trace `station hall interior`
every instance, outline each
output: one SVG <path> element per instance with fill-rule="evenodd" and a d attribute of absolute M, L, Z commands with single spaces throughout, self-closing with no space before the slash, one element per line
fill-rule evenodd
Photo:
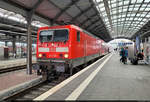
<path fill-rule="evenodd" d="M 39 101 L 51 100 L 76 101 L 84 100 L 88 101 L 95 100 L 139 100 L 150 101 L 150 0 L 0 0 L 0 101 L 24 100 Z"/>

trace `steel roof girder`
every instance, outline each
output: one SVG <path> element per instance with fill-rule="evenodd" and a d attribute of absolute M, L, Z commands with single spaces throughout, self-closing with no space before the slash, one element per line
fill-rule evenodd
<path fill-rule="evenodd" d="M 97 16 L 97 13 L 95 13 L 95 14 L 89 17 L 81 23 L 80 22 L 79 26 L 83 26 L 87 21 L 92 19 L 93 17 Z"/>
<path fill-rule="evenodd" d="M 27 13 L 29 10 L 30 9 L 26 9 L 21 6 L 17 4 L 12 1 L 8 0 L 0 0 L 0 7 L 6 10 L 15 12 L 16 13 L 20 14 L 25 17 L 27 17 Z M 39 20 L 44 23 L 47 24 L 49 24 L 48 20 L 46 19 L 42 16 L 36 13 L 36 15 L 33 15 L 33 18 Z"/>
<path fill-rule="evenodd" d="M 147 24 L 144 25 L 143 28 L 150 28 L 150 21 L 148 21 Z"/>
<path fill-rule="evenodd" d="M 103 26 L 96 26 L 94 30 L 95 31 L 96 30 L 97 32 L 97 29 L 102 30 L 106 28 Z"/>
<path fill-rule="evenodd" d="M 2 30 L 0 30 L 1 33 L 11 33 L 6 35 L 15 34 L 17 34 L 12 36 L 15 36 L 17 35 L 26 36 L 26 33 L 22 33 L 10 31 Z M 31 36 L 35 37 L 37 36 L 33 35 Z"/>
<path fill-rule="evenodd" d="M 137 11 L 138 11 L 135 15 L 129 26 L 130 27 L 134 20 L 137 14 L 140 10 L 140 9 L 143 4 L 145 0 L 143 0 L 141 4 L 140 5 L 140 6 Z"/>
<path fill-rule="evenodd" d="M 126 11 L 129 13 L 135 13 L 133 14 L 137 13 L 141 13 L 146 12 L 146 13 L 150 11 L 146 11 L 142 10 L 143 11 L 134 10 L 133 12 L 131 11 Z M 125 11 L 121 12 L 123 11 L 120 12 L 111 14 L 110 16 L 113 16 L 121 14 L 125 14 L 127 12 Z M 134 17 L 133 15 L 132 17 Z M 105 17 L 105 16 L 104 15 L 104 17 Z"/>
<path fill-rule="evenodd" d="M 20 7 L 20 6 L 12 4 L 10 1 L 11 0 L 0 0 L 0 8 L 1 8 L 5 9 L 9 11 L 14 11 L 12 12 L 16 11 L 14 12 L 22 15 L 25 16 L 26 16 L 26 10 L 25 9 Z"/>
<path fill-rule="evenodd" d="M 35 12 L 35 11 L 44 0 L 38 0 L 34 6 L 32 6 L 34 7 L 30 9 L 32 10 L 25 12 L 27 13 L 27 17 L 26 18 L 28 24 L 30 22 L 31 24 L 33 16 Z M 31 19 L 31 23 L 30 21 Z"/>
<path fill-rule="evenodd" d="M 11 25 L 0 23 L 0 27 L 6 27 L 10 29 L 14 29 L 20 31 L 27 31 L 27 29 L 20 27 Z M 35 31 L 31 31 L 35 33 L 38 31 L 33 30 Z"/>
<path fill-rule="evenodd" d="M 64 25 L 66 23 L 63 21 L 56 21 L 56 19 L 54 23 L 54 21 L 55 20 L 51 19 L 51 25 L 53 25 L 55 23 L 61 25 Z M 61 8 L 49 0 L 47 0 L 48 2 L 60 10 L 63 10 Z M 71 18 L 72 16 L 67 13 L 67 16 L 68 14 Z"/>
<path fill-rule="evenodd" d="M 94 29 L 105 27 L 102 25 L 94 25 L 91 29 L 90 27 L 90 31 L 92 29 L 96 30 Z"/>
<path fill-rule="evenodd" d="M 131 38 L 134 38 L 141 30 L 142 32 L 142 29 L 146 27 L 148 30 L 150 26 L 150 21 L 148 21 L 145 25 L 136 32 Z"/>
<path fill-rule="evenodd" d="M 90 30 L 89 31 L 91 32 L 102 39 L 105 40 L 105 37 L 100 34 L 98 33 L 100 32 L 94 32 Z"/>
<path fill-rule="evenodd" d="M 91 22 L 93 23 L 89 25 L 85 28 L 87 29 L 92 25 L 99 21 L 101 21 L 101 19 L 98 19 L 93 22 Z M 92 26 L 92 28 L 93 28 L 93 27 Z"/>
<path fill-rule="evenodd" d="M 140 29 L 140 33 L 143 32 L 141 33 L 148 31 L 150 29 L 142 29 L 141 31 Z"/>
<path fill-rule="evenodd" d="M 36 4 L 35 4 L 31 10 L 33 11 L 31 12 L 35 12 L 35 11 L 44 0 L 38 0 Z"/>
<path fill-rule="evenodd" d="M 109 5 L 107 0 L 103 0 L 105 9 L 109 20 L 110 26 L 111 24 L 111 30 L 112 28 L 112 22 L 110 14 L 110 10 Z"/>
<path fill-rule="evenodd" d="M 73 22 L 79 17 L 84 14 L 86 13 L 84 12 L 86 12 L 93 8 L 94 5 L 92 4 L 91 6 L 86 9 L 82 11 L 80 12 L 82 13 L 80 13 L 74 17 L 72 18 L 71 22 Z"/>
<path fill-rule="evenodd" d="M 140 35 L 141 38 L 147 34 L 150 33 L 150 30 L 147 31 Z"/>
<path fill-rule="evenodd" d="M 106 30 L 107 36 L 108 39 L 112 39 L 110 35 L 108 30 L 107 30 L 106 26 L 103 21 L 101 17 L 99 17 L 100 21 L 101 19 L 102 27 L 103 25 Z M 99 13 L 95 5 L 94 8 L 95 9 L 97 13 Z M 92 2 L 91 0 L 92 4 L 94 4 L 93 0 Z"/>
<path fill-rule="evenodd" d="M 103 21 L 101 17 L 98 18 L 101 20 L 101 21 L 103 25 L 104 26 L 105 26 L 107 34 L 108 39 L 112 39 L 110 35 L 108 30 L 107 30 L 106 26 Z M 97 13 L 99 13 L 95 5 L 94 8 L 95 9 Z M 94 1 L 91 0 L 92 4 L 94 4 Z"/>
<path fill-rule="evenodd" d="M 126 16 L 127 18 L 127 14 L 129 13 L 129 6 L 131 2 L 131 0 L 130 0 L 128 6 L 126 14 L 125 18 Z M 123 30 L 122 28 L 121 35 L 124 31 L 124 26 L 126 21 L 126 17 L 123 24 Z M 117 33 L 118 33 L 118 32 L 117 31 Z"/>
<path fill-rule="evenodd" d="M 9 27 L 15 29 L 22 29 L 26 31 L 26 24 L 21 23 L 17 22 L 7 19 L 1 20 L 1 17 L 0 19 L 1 21 L 0 26 L 3 27 L 4 26 Z M 34 32 L 37 31 L 38 28 L 37 27 L 33 27 L 32 25 L 32 28 Z"/>
<path fill-rule="evenodd" d="M 12 11 L 16 13 L 20 14 L 25 17 L 27 17 L 27 12 L 31 10 L 24 8 L 21 6 L 12 1 L 8 0 L 0 0 L 0 7 L 9 11 Z M 35 12 L 34 16 L 33 14 L 33 19 L 39 20 L 40 21 L 46 24 L 49 24 L 50 19 L 47 18 Z M 43 1 L 45 0 L 41 0 Z"/>
<path fill-rule="evenodd" d="M 72 2 L 67 5 L 66 6 L 65 8 L 61 10 L 61 12 L 56 15 L 53 20 L 54 23 L 64 12 L 65 12 L 72 6 L 80 0 L 72 0 Z"/>

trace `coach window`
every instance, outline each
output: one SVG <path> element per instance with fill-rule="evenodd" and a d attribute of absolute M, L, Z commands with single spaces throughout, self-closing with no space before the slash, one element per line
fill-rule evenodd
<path fill-rule="evenodd" d="M 81 32 L 77 31 L 77 41 L 80 42 L 80 33 Z"/>

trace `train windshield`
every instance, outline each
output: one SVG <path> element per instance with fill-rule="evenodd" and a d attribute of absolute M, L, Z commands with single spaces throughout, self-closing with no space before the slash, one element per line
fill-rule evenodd
<path fill-rule="evenodd" d="M 67 29 L 61 29 L 57 30 L 45 30 L 40 32 L 39 39 L 41 42 L 51 42 L 54 41 L 52 42 L 63 41 L 67 41 L 68 39 L 68 37 L 69 33 Z"/>

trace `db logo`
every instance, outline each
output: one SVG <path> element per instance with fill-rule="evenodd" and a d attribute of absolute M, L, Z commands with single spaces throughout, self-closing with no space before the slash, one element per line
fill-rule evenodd
<path fill-rule="evenodd" d="M 50 48 L 51 53 L 52 52 L 55 52 L 57 50 L 54 48 Z"/>
<path fill-rule="evenodd" d="M 49 57 L 56 57 L 56 55 L 52 54 L 54 55 L 49 55 Z"/>

